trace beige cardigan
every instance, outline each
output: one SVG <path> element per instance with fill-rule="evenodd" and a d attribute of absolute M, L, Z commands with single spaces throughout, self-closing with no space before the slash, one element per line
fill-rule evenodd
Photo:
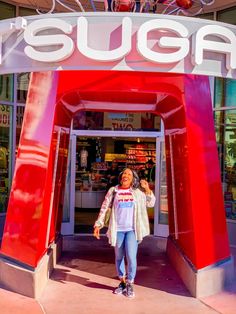
<path fill-rule="evenodd" d="M 153 207 L 155 203 L 155 197 L 153 193 L 147 195 L 139 189 L 132 189 L 131 187 L 131 192 L 133 196 L 134 200 L 134 223 L 135 233 L 137 241 L 141 242 L 144 237 L 150 234 L 149 219 L 148 221 L 147 207 Z M 113 192 L 118 190 L 118 186 L 114 187 L 111 187 L 108 191 L 103 202 L 97 219 L 94 225 L 96 227 L 102 228 L 104 225 L 104 221 L 106 213 L 110 206 L 113 196 Z M 117 201 L 115 197 L 114 200 L 111 212 L 107 234 L 109 242 L 112 246 L 116 246 L 117 229 L 116 224 L 116 220 L 114 208 L 117 206 Z"/>

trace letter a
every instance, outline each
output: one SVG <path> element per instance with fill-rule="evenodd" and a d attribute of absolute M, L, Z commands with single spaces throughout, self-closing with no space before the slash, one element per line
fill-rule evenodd
<path fill-rule="evenodd" d="M 225 27 L 217 25 L 206 25 L 199 29 L 195 36 L 193 44 L 194 47 L 193 52 L 194 50 L 193 62 L 196 66 L 202 64 L 203 60 L 203 56 L 204 50 L 211 51 L 218 53 L 226 54 L 226 68 L 229 70 L 236 68 L 236 37 L 234 33 L 230 30 Z M 204 39 L 208 35 L 216 36 L 224 40 L 224 42 L 217 41 Z"/>

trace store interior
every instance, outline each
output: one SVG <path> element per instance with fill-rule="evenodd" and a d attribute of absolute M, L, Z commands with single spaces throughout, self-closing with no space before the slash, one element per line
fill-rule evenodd
<path fill-rule="evenodd" d="M 128 167 L 136 171 L 140 178 L 145 178 L 149 183 L 151 189 L 155 192 L 156 156 L 156 138 L 110 137 L 77 137 L 76 146 L 76 165 L 75 188 L 75 233 L 91 233 L 93 230 L 93 226 L 106 193 L 110 187 L 118 184 L 118 175 L 124 168 Z M 151 230 L 153 234 L 154 222 L 154 208 L 149 208 L 148 213 Z M 106 233 L 106 228 L 102 231 Z"/>

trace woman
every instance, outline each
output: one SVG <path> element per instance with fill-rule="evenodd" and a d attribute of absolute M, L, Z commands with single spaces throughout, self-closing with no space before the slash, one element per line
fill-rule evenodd
<path fill-rule="evenodd" d="M 155 203 L 155 197 L 146 180 L 141 180 L 139 186 L 139 179 L 136 172 L 128 168 L 126 168 L 119 176 L 119 185 L 110 188 L 106 195 L 100 210 L 99 216 L 94 226 L 94 235 L 98 240 L 100 237 L 100 230 L 104 225 L 106 213 L 111 206 L 111 212 L 107 234 L 111 245 L 115 247 L 115 259 L 116 267 L 120 283 L 114 291 L 115 294 L 119 294 L 126 293 L 126 296 L 130 298 L 134 297 L 134 292 L 133 285 L 136 274 L 137 264 L 137 253 L 138 243 L 140 243 L 144 237 L 150 234 L 149 222 L 146 207 L 153 207 Z M 127 260 L 127 274 L 125 267 L 125 256 Z"/>

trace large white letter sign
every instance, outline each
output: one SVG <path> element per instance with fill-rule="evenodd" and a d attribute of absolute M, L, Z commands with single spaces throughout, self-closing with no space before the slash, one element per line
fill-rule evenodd
<path fill-rule="evenodd" d="M 195 65 L 200 65 L 203 61 L 203 56 L 204 50 L 223 53 L 226 54 L 226 68 L 229 70 L 236 68 L 236 36 L 232 31 L 225 27 L 217 25 L 206 25 L 199 29 L 196 34 L 194 40 L 194 57 L 193 61 Z M 211 40 L 203 39 L 208 35 L 213 35 L 218 37 L 224 40 L 224 42 L 215 41 Z"/>
<path fill-rule="evenodd" d="M 85 56 L 91 59 L 99 61 L 115 61 L 121 59 L 131 51 L 131 45 L 132 25 L 132 20 L 128 17 L 124 17 L 122 21 L 122 41 L 120 47 L 109 51 L 98 50 L 88 47 L 88 23 L 86 17 L 78 17 L 77 42 L 77 46 L 79 51 Z"/>
<path fill-rule="evenodd" d="M 138 44 L 137 42 L 137 47 L 141 55 L 145 58 L 153 62 L 164 63 L 170 63 L 177 62 L 185 58 L 189 51 L 189 42 L 188 38 L 184 38 L 188 36 L 189 33 L 186 27 L 180 23 L 175 21 L 165 19 L 163 20 L 151 20 L 143 24 L 138 31 L 137 38 Z M 169 37 L 165 36 L 161 37 L 158 43 L 160 47 L 167 48 L 179 48 L 178 51 L 170 53 L 164 53 L 156 52 L 152 50 L 147 46 L 148 40 L 147 36 L 150 31 L 156 29 L 167 30 L 181 36 L 182 38 L 177 37 Z"/>
<path fill-rule="evenodd" d="M 26 55 L 30 58 L 38 61 L 47 62 L 54 62 L 61 61 L 69 57 L 73 53 L 74 49 L 74 45 L 73 40 L 69 37 L 65 35 L 61 34 L 47 35 L 37 35 L 38 32 L 51 28 L 55 28 L 60 30 L 67 34 L 71 33 L 73 29 L 72 25 L 60 19 L 48 18 L 50 19 L 43 19 L 32 22 L 27 28 L 24 33 L 24 39 L 30 46 L 26 46 L 24 50 Z M 32 47 L 33 46 L 37 47 L 46 46 L 57 46 L 62 44 L 62 47 L 56 50 L 48 52 L 44 51 L 39 51 Z"/>

